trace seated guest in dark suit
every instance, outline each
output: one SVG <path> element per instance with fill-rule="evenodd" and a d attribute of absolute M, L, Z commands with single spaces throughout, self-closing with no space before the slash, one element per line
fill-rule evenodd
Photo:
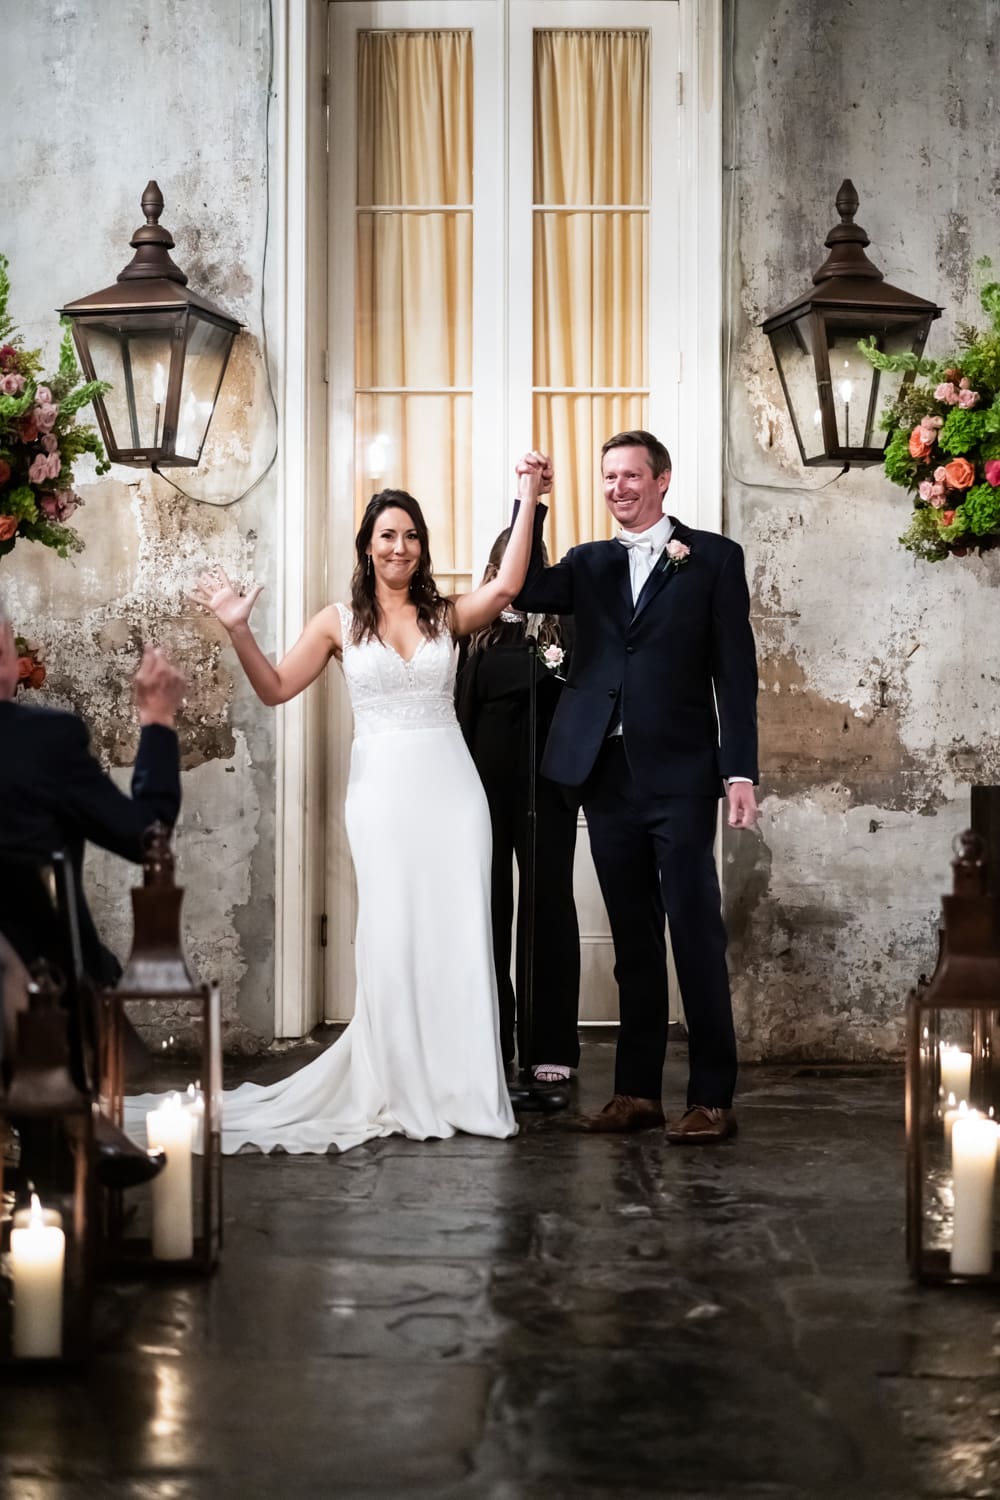
<path fill-rule="evenodd" d="M 83 968 L 99 984 L 113 984 L 121 973 L 117 961 L 100 942 L 84 897 L 81 876 L 87 840 L 137 863 L 143 859 L 142 834 L 156 819 L 172 826 L 180 806 L 179 751 L 174 721 L 184 690 L 184 679 L 159 649 L 147 647 L 134 678 L 133 693 L 141 732 L 129 797 L 117 787 L 89 750 L 89 734 L 83 721 L 73 713 L 15 702 L 18 661 L 13 631 L 0 600 L 0 860 L 47 859 L 55 850 L 64 850 L 75 874 Z M 25 952 L 7 903 L 0 892 L 0 929 L 28 964 L 39 955 Z"/>
<path fill-rule="evenodd" d="M 513 861 L 516 856 L 523 892 L 528 831 L 529 769 L 528 729 L 530 673 L 534 675 L 536 698 L 536 771 L 563 686 L 569 643 L 559 620 L 551 615 L 532 622 L 538 646 L 528 645 L 528 618 L 517 610 L 505 610 L 495 622 L 470 638 L 455 692 L 459 721 L 488 798 L 493 838 L 491 902 L 494 956 L 498 985 L 501 1049 L 505 1065 L 513 1062 L 516 1038 L 519 1058 L 530 1058 L 535 1081 L 554 1084 L 566 1080 L 579 1061 L 578 1008 L 580 969 L 579 935 L 573 892 L 573 873 L 577 819 L 576 803 L 547 778 L 536 774 L 536 812 L 534 901 L 533 1026 L 530 1040 L 524 1033 L 523 1001 L 526 978 L 526 910 L 519 899 L 517 917 L 516 994 L 510 977 L 513 916 Z M 510 534 L 506 529 L 493 543 L 483 582 L 496 575 Z"/>
<path fill-rule="evenodd" d="M 143 832 L 158 819 L 172 826 L 180 806 L 179 752 L 174 720 L 184 692 L 184 678 L 159 650 L 147 646 L 133 682 L 134 700 L 141 729 L 130 797 L 121 792 L 90 751 L 88 730 L 73 713 L 15 702 L 19 665 L 13 631 L 0 599 L 0 934 L 29 967 L 41 959 L 54 961 L 66 979 L 72 980 L 73 956 L 67 949 L 65 934 L 41 920 L 44 909 L 32 889 L 33 865 L 41 865 L 61 850 L 72 870 L 84 979 L 99 985 L 115 984 L 121 972 L 118 960 L 101 944 L 82 890 L 82 867 L 88 840 L 137 863 L 143 859 Z M 102 1115 L 96 1122 L 100 1176 L 111 1186 L 127 1186 L 148 1177 L 163 1165 L 133 1145 Z M 93 1086 L 94 1023 L 86 1015 L 86 995 L 73 989 L 70 1026 L 72 1065 L 79 1087 Z M 25 1122 L 18 1122 L 24 1148 L 30 1155 L 29 1175 L 37 1175 L 44 1152 Z"/>

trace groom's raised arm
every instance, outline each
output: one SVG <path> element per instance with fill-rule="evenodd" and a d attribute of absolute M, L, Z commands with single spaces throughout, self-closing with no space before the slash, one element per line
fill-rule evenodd
<path fill-rule="evenodd" d="M 547 507 L 540 502 L 536 507 L 532 545 L 525 584 L 512 602 L 514 607 L 526 613 L 536 613 L 569 615 L 574 612 L 573 568 L 566 559 L 555 565 L 545 567 L 542 540 L 542 530 Z M 518 514 L 519 501 L 515 501 L 511 524 Z"/>

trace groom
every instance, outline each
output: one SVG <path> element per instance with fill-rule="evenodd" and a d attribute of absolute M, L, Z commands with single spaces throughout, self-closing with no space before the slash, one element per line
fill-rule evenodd
<path fill-rule="evenodd" d="M 584 1125 L 594 1132 L 626 1132 L 664 1125 L 660 1088 L 667 1041 L 666 912 L 688 1029 L 690 1066 L 686 1111 L 665 1130 L 672 1144 L 713 1144 L 736 1132 L 732 1103 L 737 1064 L 720 893 L 713 849 L 720 795 L 725 791 L 731 828 L 752 829 L 757 819 L 756 660 L 742 550 L 716 533 L 692 530 L 664 512 L 672 465 L 668 451 L 652 434 L 639 430 L 617 434 L 602 446 L 604 500 L 620 529 L 614 540 L 580 544 L 555 566 L 543 567 L 539 543 L 545 508 L 540 506 L 528 579 L 514 605 L 525 611 L 575 615 L 575 644 L 570 676 L 555 715 L 541 768 L 546 777 L 579 790 L 589 830 L 592 852 L 613 935 L 621 1020 L 613 1098 Z M 542 456 L 531 453 L 517 467 L 538 466 Z"/>

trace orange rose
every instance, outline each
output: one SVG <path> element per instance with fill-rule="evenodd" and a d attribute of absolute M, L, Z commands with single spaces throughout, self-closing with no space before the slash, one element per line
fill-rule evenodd
<path fill-rule="evenodd" d="M 0 542 L 4 542 L 12 538 L 17 531 L 19 523 L 19 518 L 14 516 L 6 515 L 0 515 Z"/>
<path fill-rule="evenodd" d="M 949 488 L 962 490 L 970 487 L 974 483 L 975 471 L 973 465 L 966 459 L 958 456 L 945 466 L 945 482 Z"/>
<path fill-rule="evenodd" d="M 932 445 L 926 442 L 922 435 L 921 428 L 918 424 L 911 433 L 908 444 L 910 456 L 916 459 L 926 459 L 931 453 Z"/>
<path fill-rule="evenodd" d="M 28 685 L 32 688 L 38 688 L 42 686 L 46 678 L 46 667 L 41 663 L 36 662 L 32 668 L 28 677 Z"/>
<path fill-rule="evenodd" d="M 26 680 L 30 675 L 34 664 L 34 658 L 29 655 L 20 655 L 18 658 L 18 679 L 21 681 Z"/>
<path fill-rule="evenodd" d="M 954 521 L 956 513 L 954 509 L 949 510 L 942 510 L 939 514 L 939 520 L 942 527 L 947 527 L 952 525 Z"/>

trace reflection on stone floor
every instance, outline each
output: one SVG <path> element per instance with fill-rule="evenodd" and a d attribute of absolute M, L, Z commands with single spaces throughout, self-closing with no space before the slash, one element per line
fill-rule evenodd
<path fill-rule="evenodd" d="M 1000 1302 L 988 1293 L 916 1290 L 904 1274 L 902 1076 L 891 1071 L 811 1076 L 769 1067 L 743 1075 L 737 1140 L 709 1150 L 668 1148 L 658 1133 L 622 1138 L 573 1135 L 559 1118 L 530 1116 L 516 1141 L 374 1142 L 343 1157 L 241 1157 L 225 1163 L 226 1248 L 214 1282 L 116 1286 L 102 1292 L 98 1355 L 86 1381 L 5 1389 L 0 1427 L 0 1485 L 14 1500 L 174 1500 L 183 1497 L 426 1497 L 435 1500 L 620 1500 L 661 1495 L 684 1500 L 903 1500 L 1000 1495 Z M 609 1094 L 612 1046 L 587 1043 L 578 1095 L 583 1108 L 598 1107 Z M 263 1082 L 314 1054 L 304 1048 L 238 1070 Z M 667 1111 L 682 1101 L 683 1067 L 668 1065 Z"/>

